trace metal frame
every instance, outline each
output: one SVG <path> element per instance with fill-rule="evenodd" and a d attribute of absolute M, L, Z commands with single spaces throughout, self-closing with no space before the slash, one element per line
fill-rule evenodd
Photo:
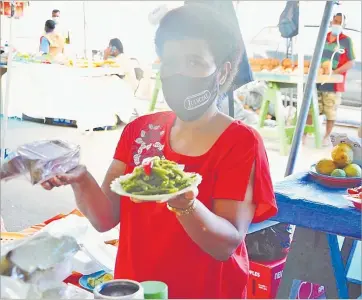
<path fill-rule="evenodd" d="M 339 249 L 339 245 L 338 240 L 336 235 L 331 234 L 327 234 L 326 236 L 328 241 L 330 254 L 331 258 L 332 266 L 334 273 L 335 279 L 338 295 L 340 299 L 348 299 L 349 295 L 346 274 L 346 269 L 343 263 L 342 255 L 340 250 Z"/>
<path fill-rule="evenodd" d="M 355 284 L 361 285 L 362 283 L 362 281 L 357 279 L 351 278 L 350 278 L 347 276 L 355 253 L 358 241 L 359 240 L 353 240 L 352 245 L 348 259 L 346 263 L 345 270 L 345 275 L 346 277 L 348 282 Z"/>

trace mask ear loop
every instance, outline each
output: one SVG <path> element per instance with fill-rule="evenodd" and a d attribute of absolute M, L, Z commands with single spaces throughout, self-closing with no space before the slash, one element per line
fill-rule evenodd
<path fill-rule="evenodd" d="M 340 44 L 339 37 L 340 34 L 337 35 L 337 39 L 336 41 L 337 45 L 331 57 L 330 62 L 331 62 L 329 66 L 329 73 L 327 79 L 323 82 L 320 84 L 323 85 L 332 77 L 333 73 L 333 61 L 334 57 L 337 53 L 342 54 L 346 53 L 345 52 L 345 50 L 340 48 Z M 342 13 L 342 28 L 346 27 L 345 26 L 345 17 Z"/>
<path fill-rule="evenodd" d="M 222 95 L 220 93 L 220 82 L 219 82 L 217 74 L 222 74 L 219 72 L 220 68 L 217 68 L 215 72 L 216 76 L 216 104 L 219 109 L 221 109 L 221 103 L 224 99 L 226 97 L 222 97 Z M 226 78 L 225 81 L 227 80 Z M 225 82 L 224 83 L 225 85 Z"/>

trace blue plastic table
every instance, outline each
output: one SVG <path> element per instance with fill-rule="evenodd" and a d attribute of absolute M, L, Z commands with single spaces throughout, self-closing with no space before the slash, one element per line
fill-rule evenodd
<path fill-rule="evenodd" d="M 272 219 L 280 222 L 293 224 L 298 226 L 320 231 L 327 232 L 347 237 L 350 237 L 361 240 L 361 212 L 355 209 L 352 204 L 343 198 L 346 193 L 346 189 L 331 189 L 323 187 L 309 180 L 308 173 L 301 173 L 288 177 L 274 186 L 279 211 L 277 216 Z"/>
<path fill-rule="evenodd" d="M 350 299 L 345 266 L 348 262 L 351 250 L 355 248 L 357 240 L 361 240 L 361 212 L 356 209 L 342 196 L 346 193 L 346 189 L 327 189 L 309 180 L 308 173 L 300 173 L 289 177 L 274 186 L 279 212 L 271 221 L 293 224 L 297 226 L 294 237 L 285 267 L 281 284 L 278 293 L 278 298 L 288 299 L 291 286 L 294 279 L 317 283 L 325 287 L 328 298 Z M 347 237 L 340 251 L 337 235 Z M 266 227 L 271 226 L 266 223 Z"/>

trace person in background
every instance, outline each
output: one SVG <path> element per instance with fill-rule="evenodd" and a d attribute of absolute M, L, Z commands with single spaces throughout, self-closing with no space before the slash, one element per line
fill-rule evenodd
<path fill-rule="evenodd" d="M 219 12 L 200 4 L 189 4 L 170 11 L 163 17 L 157 30 L 155 39 L 156 51 L 161 60 L 160 73 L 164 97 L 171 110 L 142 116 L 126 124 L 101 188 L 84 166 L 79 166 L 69 173 L 57 176 L 42 184 L 46 190 L 70 184 L 73 189 L 78 207 L 98 231 L 108 231 L 120 223 L 120 237 L 115 269 L 115 278 L 125 278 L 141 282 L 151 280 L 162 281 L 168 285 L 169 299 L 237 299 L 246 298 L 246 289 L 249 273 L 249 263 L 244 239 L 252 222 L 261 222 L 276 214 L 277 210 L 267 155 L 262 139 L 256 130 L 220 112 L 217 107 L 218 100 L 229 88 L 237 72 L 242 53 L 241 45 L 236 31 Z M 202 177 L 202 183 L 194 190 L 172 198 L 166 203 L 141 203 L 137 200 L 119 196 L 110 190 L 110 182 L 122 175 L 132 173 L 136 167 L 142 168 L 142 161 L 156 156 L 162 157 L 185 166 L 185 171 L 199 173 Z"/>
<path fill-rule="evenodd" d="M 54 57 L 64 52 L 64 38 L 54 30 L 56 25 L 54 21 L 52 20 L 47 20 L 45 24 L 45 33 L 40 39 L 40 47 L 39 51 L 43 54 L 48 54 L 53 57 Z"/>
<path fill-rule="evenodd" d="M 52 19 L 55 23 L 56 25 L 56 29 L 55 29 L 58 33 L 62 35 L 65 41 L 65 44 L 70 44 L 70 32 L 69 30 L 64 28 L 62 23 L 60 21 L 60 10 L 58 9 L 53 9 L 52 14 Z"/>
<path fill-rule="evenodd" d="M 341 103 L 342 94 L 345 90 L 345 82 L 347 73 L 354 65 L 355 56 L 353 46 L 352 39 L 343 33 L 343 29 L 345 28 L 346 18 L 342 13 L 337 13 L 333 18 L 331 22 L 331 30 L 327 35 L 327 36 L 322 57 L 322 64 L 328 61 L 331 63 L 333 74 L 338 74 L 343 76 L 343 82 L 334 84 L 317 84 L 318 94 L 319 113 L 325 114 L 327 120 L 326 127 L 326 132 L 323 141 L 323 145 L 326 146 L 330 145 L 330 134 L 331 134 L 336 120 L 338 107 Z M 312 119 L 310 114 L 308 117 L 307 124 L 312 124 Z M 332 55 L 339 48 L 341 53 L 338 52 L 334 54 L 333 61 L 331 61 Z"/>
<path fill-rule="evenodd" d="M 131 60 L 124 54 L 124 50 L 123 45 L 118 38 L 114 38 L 110 40 L 108 47 L 104 51 L 104 60 L 114 60 L 119 66 L 119 76 L 123 77 L 131 86 L 134 92 L 138 88 L 139 82 L 136 77 L 135 70 L 134 66 Z"/>

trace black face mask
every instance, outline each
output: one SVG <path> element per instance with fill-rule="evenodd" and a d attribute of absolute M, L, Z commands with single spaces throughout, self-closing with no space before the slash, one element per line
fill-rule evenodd
<path fill-rule="evenodd" d="M 182 121 L 194 121 L 200 118 L 209 108 L 214 102 L 219 92 L 219 85 L 217 82 L 217 69 L 214 73 L 206 77 L 198 78 L 186 76 L 178 74 L 167 77 L 161 77 L 163 94 L 168 105 Z"/>

